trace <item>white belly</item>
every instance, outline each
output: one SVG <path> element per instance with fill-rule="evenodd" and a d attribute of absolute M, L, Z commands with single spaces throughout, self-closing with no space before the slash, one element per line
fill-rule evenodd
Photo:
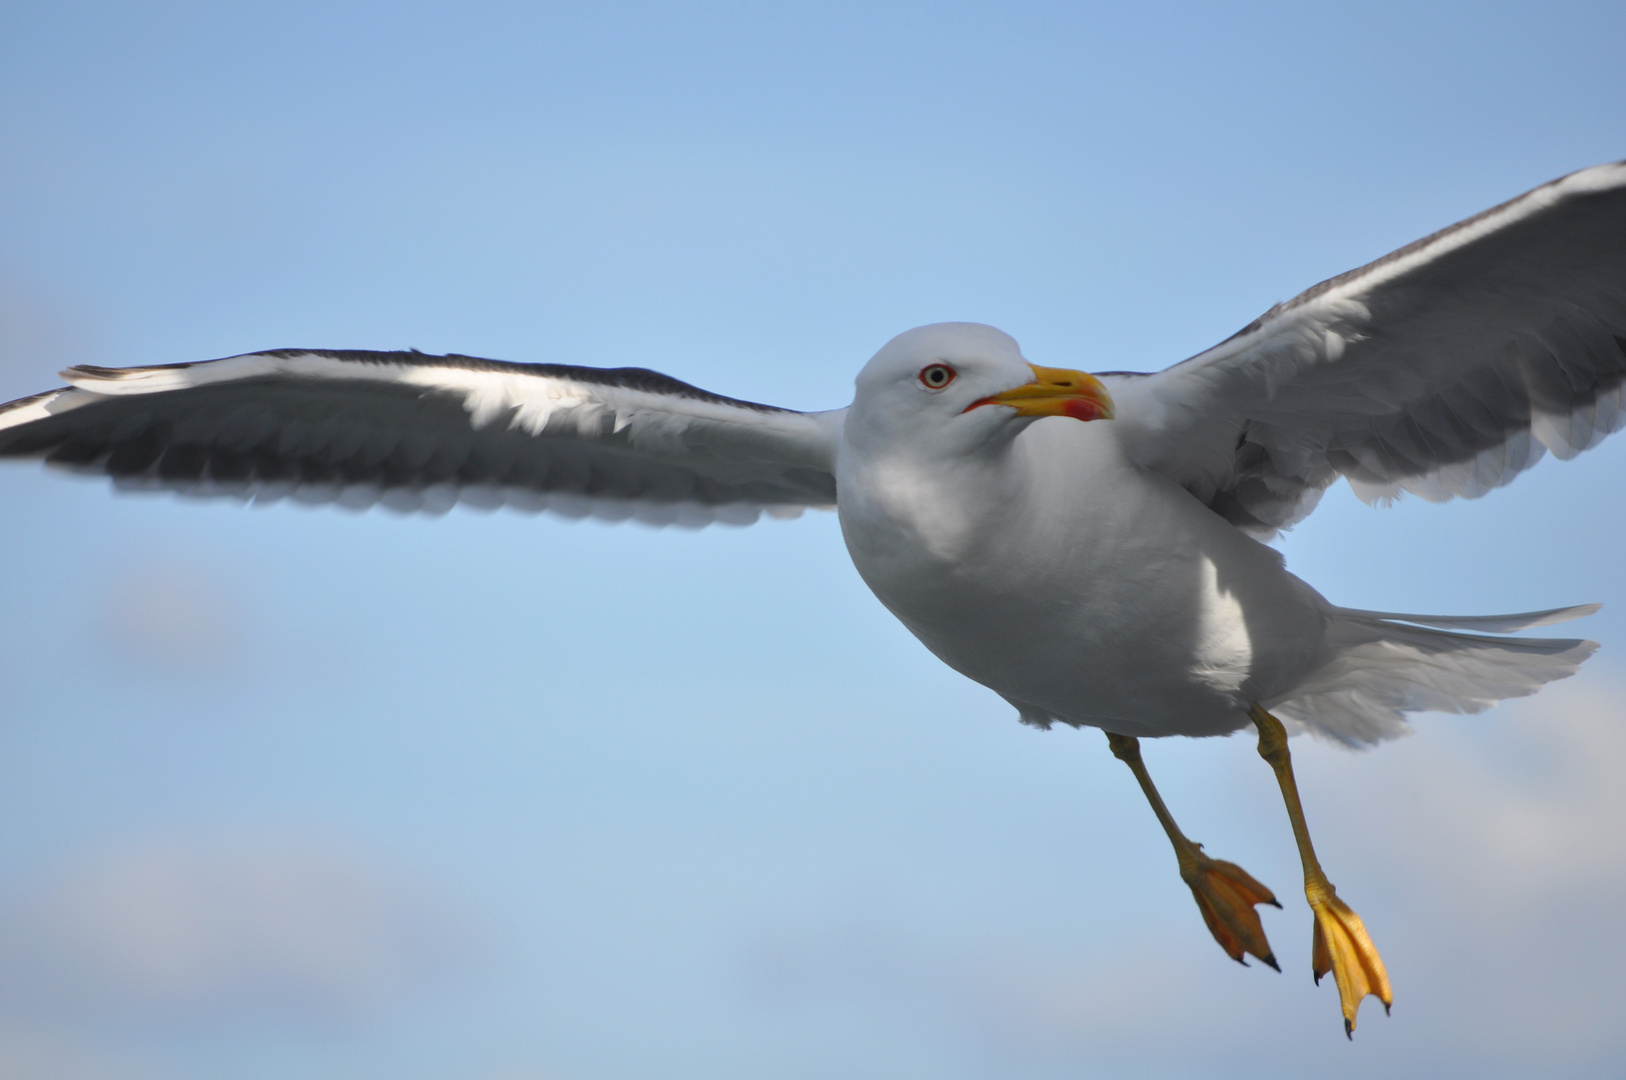
<path fill-rule="evenodd" d="M 1244 726 L 1247 706 L 1284 697 L 1322 656 L 1324 600 L 1283 568 L 1279 554 L 1245 536 L 1171 482 L 1125 463 L 1107 426 L 1051 419 L 1019 435 L 1007 459 L 949 475 L 936 463 L 872 459 L 837 474 L 842 528 L 856 567 L 880 600 L 934 653 L 955 669 L 1008 698 L 1031 723 L 1055 720 L 1133 735 L 1218 735 Z"/>

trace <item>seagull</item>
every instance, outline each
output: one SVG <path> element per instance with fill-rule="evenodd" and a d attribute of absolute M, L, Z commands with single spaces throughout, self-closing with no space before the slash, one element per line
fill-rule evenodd
<path fill-rule="evenodd" d="M 457 503 L 691 527 L 834 509 L 856 570 L 881 602 L 946 665 L 1004 697 L 1025 725 L 1098 728 L 1144 790 L 1209 930 L 1230 958 L 1278 967 L 1256 907 L 1280 902 L 1240 866 L 1209 856 L 1177 827 L 1142 761 L 1140 738 L 1221 736 L 1251 727 L 1279 786 L 1303 865 L 1315 980 L 1334 975 L 1347 1036 L 1367 995 L 1393 1003 L 1382 959 L 1358 915 L 1339 897 L 1315 855 L 1293 772 L 1287 737 L 1304 730 L 1359 748 L 1402 734 L 1414 711 L 1475 712 L 1573 673 L 1597 646 L 1589 641 L 1511 635 L 1595 612 L 1597 604 L 1502 616 L 1436 616 L 1339 608 L 1291 573 L 1269 539 L 1304 518 L 1340 476 L 1369 504 L 1411 493 L 1433 502 L 1482 496 L 1552 454 L 1569 459 L 1626 423 L 1626 161 L 1577 171 L 1307 290 L 1213 348 L 1157 373 L 1080 372 L 1031 364 L 1010 336 L 989 326 L 952 322 L 914 328 L 887 342 L 859 372 L 850 407 L 809 413 L 725 397 L 656 372 L 379 351 L 278 349 L 201 362 L 117 369 L 75 365 L 61 374 L 70 385 L 0 406 L 0 455 L 113 478 L 116 487 L 263 503 L 284 500 L 443 514 Z"/>

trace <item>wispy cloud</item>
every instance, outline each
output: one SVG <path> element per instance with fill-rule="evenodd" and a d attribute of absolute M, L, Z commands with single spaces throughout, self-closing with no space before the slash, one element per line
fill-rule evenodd
<path fill-rule="evenodd" d="M 345 1024 L 429 985 L 459 965 L 469 934 L 433 890 L 348 845 L 302 837 L 171 837 L 131 843 L 59 868 L 26 891 L 8 897 L 0 923 L 0 1016 L 99 1025 L 132 1023 L 188 1026 L 250 1023 Z"/>
<path fill-rule="evenodd" d="M 247 621 L 237 600 L 222 577 L 205 564 L 175 555 L 136 553 L 114 570 L 101 593 L 95 628 L 98 638 L 113 654 L 145 671 L 168 675 L 219 678 L 239 669 L 247 650 Z"/>
<path fill-rule="evenodd" d="M 40 1029 L 36 1024 L 29 1027 L 0 1027 L 0 1075 L 9 1080 L 167 1080 L 167 1074 L 124 1054 L 85 1047 L 82 1039 L 68 1033 Z"/>
<path fill-rule="evenodd" d="M 1266 919 L 1287 973 L 1242 972 L 1212 955 L 1195 955 L 1147 921 L 1039 936 L 1060 944 L 1047 950 L 1028 931 L 946 941 L 898 921 L 801 927 L 760 942 L 747 963 L 748 985 L 777 1011 L 838 1009 L 888 1037 L 957 1045 L 968 1075 L 1033 1076 L 1121 1067 L 1202 1076 L 1369 1075 L 1373 1069 L 1429 1070 L 1437 1075 L 1602 1075 L 1626 1053 L 1619 1017 L 1626 1007 L 1619 971 L 1626 963 L 1626 936 L 1616 916 L 1626 877 L 1626 692 L 1593 684 L 1563 685 L 1488 718 L 1425 718 L 1422 734 L 1365 756 L 1296 739 L 1295 754 L 1333 878 L 1368 916 L 1397 984 L 1396 1017 L 1386 1022 L 1376 1005 L 1366 1007 L 1354 1049 L 1344 1046 L 1329 985 L 1313 991 L 1306 976 L 1309 919 L 1296 890 L 1280 889 L 1288 910 Z M 1249 827 L 1285 831 L 1285 817 L 1274 806 Z"/>

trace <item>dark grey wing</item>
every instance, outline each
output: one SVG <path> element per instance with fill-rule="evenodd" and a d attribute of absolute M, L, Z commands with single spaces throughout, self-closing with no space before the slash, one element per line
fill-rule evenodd
<path fill-rule="evenodd" d="M 306 502 L 440 512 L 459 502 L 669 524 L 747 523 L 765 512 L 783 517 L 836 502 L 833 457 L 843 413 L 802 413 L 718 396 L 652 371 L 527 364 L 405 352 L 278 350 L 198 363 L 127 369 L 76 367 L 62 373 L 72 386 L 0 406 L 0 456 L 41 458 L 54 465 L 111 476 L 122 487 L 263 500 L 291 498 Z"/>
<path fill-rule="evenodd" d="M 1595 445 L 1625 421 L 1621 388 L 1626 379 L 1626 162 L 1573 173 L 1313 288 L 1272 310 L 1223 344 L 1155 375 L 1106 377 L 1117 406 L 1119 432 L 1133 460 L 1172 476 L 1237 526 L 1268 536 L 1310 513 L 1323 489 L 1342 474 L 1365 501 L 1389 500 L 1405 490 L 1435 501 L 1483 495 L 1532 465 L 1548 450 L 1565 459 Z"/>

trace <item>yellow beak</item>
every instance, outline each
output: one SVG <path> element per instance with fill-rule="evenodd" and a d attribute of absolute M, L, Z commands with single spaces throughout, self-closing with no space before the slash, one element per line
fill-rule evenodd
<path fill-rule="evenodd" d="M 1047 368 L 1030 365 L 1035 375 L 1035 381 L 972 403 L 965 411 L 989 404 L 1005 405 L 1016 409 L 1019 415 L 1036 417 L 1053 416 L 1066 416 L 1083 421 L 1114 418 L 1114 405 L 1103 384 L 1093 376 L 1075 370 Z"/>

